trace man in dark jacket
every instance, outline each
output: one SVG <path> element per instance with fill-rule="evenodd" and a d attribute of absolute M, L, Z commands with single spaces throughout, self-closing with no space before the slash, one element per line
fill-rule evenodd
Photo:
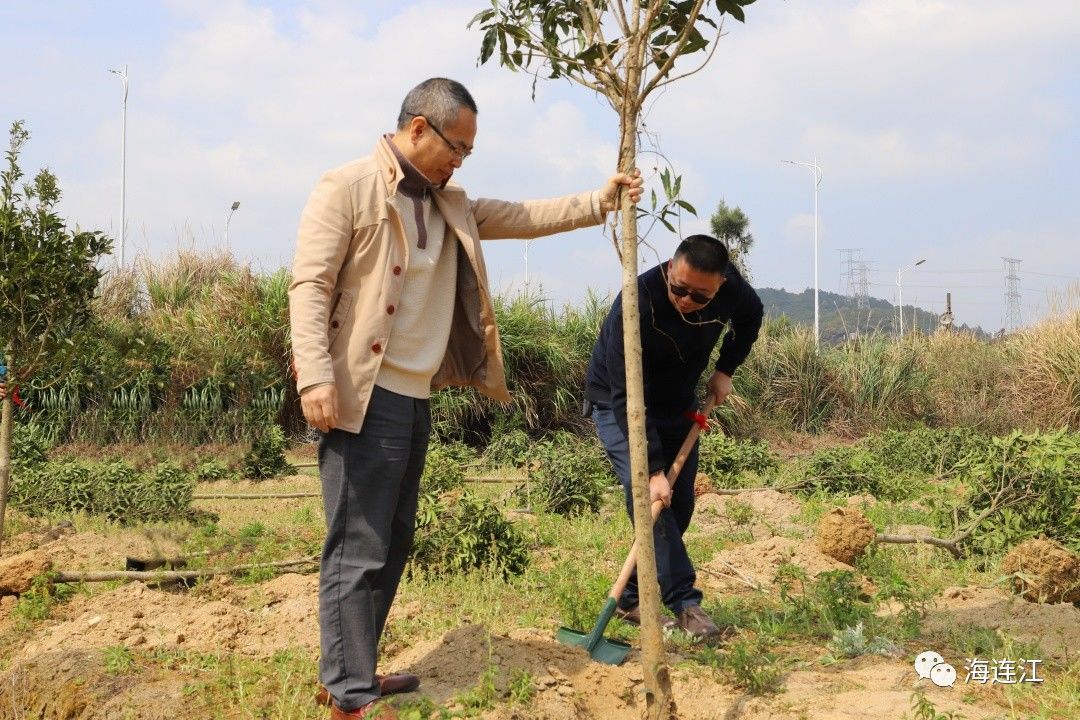
<path fill-rule="evenodd" d="M 698 463 L 698 447 L 696 443 L 671 489 L 665 475 L 693 424 L 696 411 L 695 389 L 721 337 L 720 353 L 706 386 L 718 405 L 732 392 L 732 377 L 758 337 L 764 309 L 756 293 L 730 262 L 725 245 L 707 235 L 692 235 L 681 242 L 672 259 L 638 276 L 640 323 L 651 501 L 662 500 L 665 506 L 654 527 L 657 570 L 662 600 L 678 620 L 665 620 L 667 629 L 677 626 L 696 639 L 713 640 L 721 634 L 700 605 L 703 595 L 695 586 L 696 574 L 682 539 L 694 512 L 694 484 Z M 628 511 L 633 519 L 626 405 L 627 400 L 623 336 L 622 297 L 620 292 L 606 318 L 593 351 L 587 375 L 586 397 L 592 404 L 597 431 L 625 491 Z M 632 623 L 640 623 L 636 574 L 620 598 L 617 616 Z"/>

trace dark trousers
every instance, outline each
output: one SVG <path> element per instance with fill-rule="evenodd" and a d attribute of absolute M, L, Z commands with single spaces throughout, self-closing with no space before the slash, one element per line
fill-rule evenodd
<path fill-rule="evenodd" d="M 658 578 L 663 603 L 676 615 L 687 607 L 700 605 L 703 595 L 695 586 L 696 574 L 682 539 L 692 517 L 695 503 L 694 484 L 698 463 L 698 445 L 696 442 L 674 485 L 671 506 L 662 511 L 653 527 Z M 627 510 L 633 523 L 633 509 L 628 441 L 616 422 L 614 414 L 607 404 L 595 403 L 592 415 L 600 439 L 625 491 Z M 661 438 L 665 467 L 670 467 L 690 430 L 692 420 L 678 416 L 670 418 L 650 418 L 655 424 Z M 629 609 L 639 604 L 636 570 L 619 600 L 619 607 Z"/>
<path fill-rule="evenodd" d="M 319 607 L 321 652 L 319 678 L 342 709 L 351 711 L 380 697 L 375 677 L 378 644 L 412 545 L 420 479 L 426 455 L 430 431 L 430 401 L 406 397 L 375 386 L 359 435 L 335 429 L 323 436 L 319 448 L 319 463 L 327 530 L 320 568 Z"/>

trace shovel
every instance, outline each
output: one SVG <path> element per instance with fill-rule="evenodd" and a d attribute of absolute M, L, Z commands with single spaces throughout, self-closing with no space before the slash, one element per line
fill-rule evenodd
<path fill-rule="evenodd" d="M 594 660 L 606 664 L 617 665 L 623 662 L 631 650 L 631 646 L 623 642 L 604 638 L 603 634 L 616 609 L 618 601 L 635 569 L 636 563 L 637 545 L 636 539 L 630 550 L 619 575 L 591 632 L 587 633 L 564 627 L 560 627 L 556 635 L 559 642 L 575 645 L 585 648 Z M 689 432 L 667 474 L 669 485 L 674 486 L 676 480 L 701 431 L 701 427 L 695 422 Z M 662 502 L 658 500 L 651 505 L 651 524 L 654 524 L 664 506 Z M 702 411 L 703 416 L 708 417 L 715 405 L 711 394 Z"/>

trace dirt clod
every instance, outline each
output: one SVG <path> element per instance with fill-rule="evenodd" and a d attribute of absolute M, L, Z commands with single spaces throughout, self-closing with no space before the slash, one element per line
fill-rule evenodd
<path fill-rule="evenodd" d="M 1043 538 L 1027 540 L 1017 546 L 1005 557 L 1002 567 L 1003 572 L 1013 576 L 1013 587 L 1018 594 L 1031 602 L 1058 603 L 1080 602 L 1080 557 L 1055 541 Z"/>
<path fill-rule="evenodd" d="M 817 547 L 822 553 L 839 561 L 851 565 L 864 552 L 866 548 L 876 538 L 876 530 L 861 511 L 853 507 L 833 509 L 822 518 L 818 526 Z"/>
<path fill-rule="evenodd" d="M 50 558 L 45 552 L 38 550 L 32 550 L 0 560 L 0 596 L 9 595 L 19 595 L 29 590 L 35 577 L 49 571 L 52 566 Z"/>
<path fill-rule="evenodd" d="M 714 493 L 715 489 L 711 479 L 706 473 L 698 472 L 695 479 L 695 497 L 700 497 L 705 494 Z"/>

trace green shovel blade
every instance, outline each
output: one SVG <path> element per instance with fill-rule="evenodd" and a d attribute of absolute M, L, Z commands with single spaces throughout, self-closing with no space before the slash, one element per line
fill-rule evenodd
<path fill-rule="evenodd" d="M 609 597 L 591 633 L 586 633 L 563 627 L 559 628 L 556 635 L 558 641 L 563 643 L 582 647 L 588 651 L 594 660 L 607 664 L 617 665 L 622 663 L 628 655 L 631 649 L 629 645 L 620 641 L 609 640 L 603 637 L 603 633 L 615 610 L 617 600 Z"/>

